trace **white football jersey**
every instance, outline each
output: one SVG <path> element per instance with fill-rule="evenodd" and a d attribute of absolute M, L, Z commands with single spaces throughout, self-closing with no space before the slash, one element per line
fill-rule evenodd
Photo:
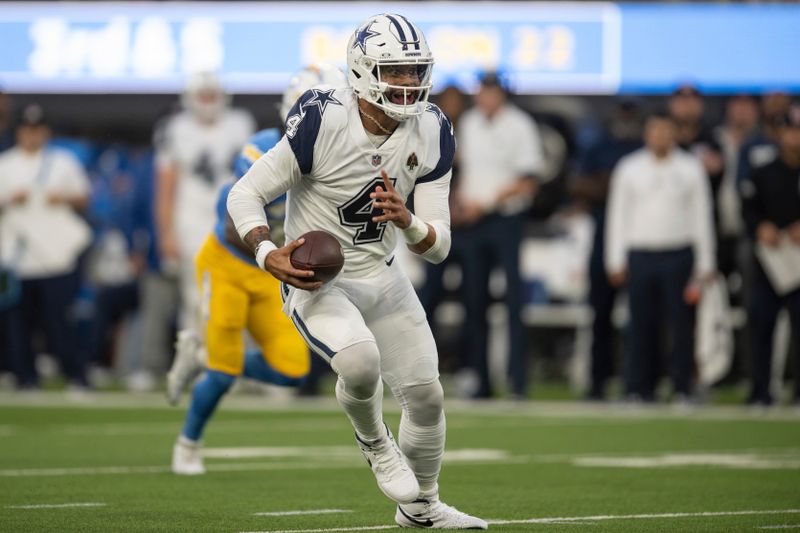
<path fill-rule="evenodd" d="M 249 113 L 243 110 L 229 109 L 213 124 L 202 124 L 188 111 L 181 112 L 169 120 L 157 142 L 157 165 L 162 166 L 175 166 L 179 175 L 174 216 L 175 228 L 185 249 L 185 253 L 193 255 L 211 230 L 215 219 L 217 194 L 222 185 L 232 177 L 234 160 L 255 129 L 255 121 Z"/>
<path fill-rule="evenodd" d="M 343 248 L 345 257 L 344 275 L 350 277 L 369 272 L 391 255 L 397 243 L 397 228 L 392 224 L 371 222 L 381 211 L 373 208 L 370 193 L 383 184 L 380 172 L 384 168 L 399 193 L 405 200 L 417 185 L 436 182 L 444 192 L 436 201 L 443 204 L 432 210 L 449 225 L 447 194 L 455 146 L 455 141 L 451 123 L 434 104 L 427 104 L 426 112 L 400 123 L 394 133 L 377 149 L 368 137 L 361 122 L 355 93 L 350 87 L 338 89 L 312 89 L 301 96 L 290 112 L 286 122 L 286 134 L 272 150 L 260 158 L 240 182 L 245 187 L 252 186 L 263 201 L 268 202 L 288 190 L 285 230 L 287 241 L 313 230 L 324 230 L 336 236 Z M 264 221 L 249 220 L 230 209 L 241 235 Z"/>

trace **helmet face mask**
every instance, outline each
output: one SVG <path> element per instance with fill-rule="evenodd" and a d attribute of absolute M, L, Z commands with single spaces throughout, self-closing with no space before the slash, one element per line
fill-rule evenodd
<path fill-rule="evenodd" d="M 402 121 L 423 112 L 431 89 L 431 74 L 434 61 L 423 34 L 419 29 L 400 15 L 382 14 L 371 17 L 360 26 L 351 37 L 348 46 L 348 79 L 358 96 L 379 108 L 392 119 Z"/>

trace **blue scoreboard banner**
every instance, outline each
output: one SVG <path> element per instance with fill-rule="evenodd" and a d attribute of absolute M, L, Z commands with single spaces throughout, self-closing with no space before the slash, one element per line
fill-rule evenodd
<path fill-rule="evenodd" d="M 502 68 L 516 93 L 573 93 L 664 92 L 683 82 L 692 82 L 709 92 L 727 93 L 777 90 L 800 91 L 800 5 L 652 4 L 501 2 L 425 2 L 403 3 L 337 2 L 246 2 L 109 2 L 105 3 L 35 2 L 2 2 L 0 6 L 0 83 L 8 92 L 43 93 L 98 92 L 159 93 L 180 91 L 187 75 L 198 70 L 217 70 L 230 91 L 238 93 L 281 93 L 292 73 L 305 64 L 324 62 L 344 67 L 346 41 L 358 23 L 372 14 L 385 11 L 402 13 L 422 27 L 436 58 L 434 85 L 455 84 L 472 91 L 479 71 L 488 68 Z"/>

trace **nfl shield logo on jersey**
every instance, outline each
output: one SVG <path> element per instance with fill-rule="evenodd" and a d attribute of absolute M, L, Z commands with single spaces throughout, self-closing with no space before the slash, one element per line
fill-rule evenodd
<path fill-rule="evenodd" d="M 378 166 L 381 164 L 382 159 L 381 155 L 373 155 L 371 161 L 372 165 L 377 167 Z"/>

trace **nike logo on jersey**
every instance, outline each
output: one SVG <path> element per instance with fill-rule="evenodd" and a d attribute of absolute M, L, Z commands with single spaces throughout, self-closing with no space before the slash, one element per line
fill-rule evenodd
<path fill-rule="evenodd" d="M 411 522 L 422 527 L 433 527 L 433 522 L 429 517 L 423 521 L 419 520 L 405 512 L 401 506 L 398 506 L 398 508 L 403 515 Z"/>
<path fill-rule="evenodd" d="M 385 261 L 385 262 L 387 266 L 391 266 L 393 263 L 395 259 L 395 256 L 392 256 L 390 259 Z"/>

